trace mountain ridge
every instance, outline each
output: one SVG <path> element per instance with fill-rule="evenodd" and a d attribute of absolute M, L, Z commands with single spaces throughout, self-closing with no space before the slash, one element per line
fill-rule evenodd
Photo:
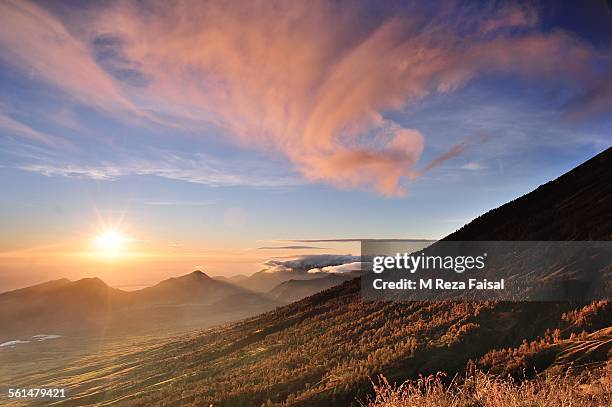
<path fill-rule="evenodd" d="M 297 301 L 321 291 L 330 288 L 343 282 L 358 277 L 358 273 L 352 273 L 340 274 L 330 273 L 329 275 L 318 278 L 305 280 L 299 279 L 293 279 L 287 280 L 279 284 L 266 293 L 266 296 L 280 302 L 287 303 Z"/>
<path fill-rule="evenodd" d="M 66 279 L 55 280 L 0 294 L 0 324 L 3 328 L 0 339 L 52 331 L 57 333 L 76 332 L 85 333 L 91 331 L 95 332 L 105 326 L 112 325 L 114 321 L 129 331 L 130 325 L 146 326 L 147 319 L 134 323 L 138 315 L 149 312 L 149 318 L 154 317 L 158 319 L 157 323 L 173 323 L 172 319 L 185 320 L 192 318 L 198 320 L 206 319 L 206 314 L 227 314 L 229 320 L 236 319 L 229 314 L 244 317 L 273 308 L 279 304 L 263 295 L 251 292 L 226 282 L 215 280 L 201 271 L 197 270 L 184 275 L 163 280 L 154 286 L 132 291 L 126 291 L 111 287 L 98 277 L 88 277 L 73 281 Z M 214 309 L 215 305 L 226 297 L 234 299 L 226 303 L 225 309 Z M 215 316 L 215 323 L 224 322 Z M 21 315 L 16 319 L 13 315 Z"/>
<path fill-rule="evenodd" d="M 529 240 L 534 241 L 559 240 L 612 240 L 612 220 L 607 205 L 612 195 L 612 155 L 612 148 L 608 148 L 568 172 L 505 204 L 486 212 L 441 240 L 453 240 L 462 241 L 473 240 L 473 236 L 478 236 L 478 240 L 499 240 L 500 236 L 509 241 Z M 589 195 L 589 200 L 580 200 L 580 195 Z M 563 222 L 555 221 L 562 218 Z M 591 178 L 599 181 L 592 182 Z"/>

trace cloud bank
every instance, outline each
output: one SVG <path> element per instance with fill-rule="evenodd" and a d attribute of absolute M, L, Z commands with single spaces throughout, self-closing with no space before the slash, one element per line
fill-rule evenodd
<path fill-rule="evenodd" d="M 594 52 L 584 44 L 560 31 L 541 33 L 537 28 L 538 16 L 534 9 L 507 5 L 473 8 L 448 4 L 435 11 L 411 3 L 401 7 L 381 7 L 363 2 L 203 2 L 187 1 L 116 2 L 59 17 L 33 3 L 10 1 L 1 3 L 0 45 L 4 62 L 29 71 L 81 101 L 108 112 L 125 111 L 179 128 L 183 121 L 209 123 L 224 129 L 224 135 L 240 146 L 283 154 L 306 180 L 327 183 L 343 189 L 368 189 L 389 197 L 406 195 L 405 183 L 424 172 L 417 167 L 426 139 L 419 131 L 388 119 L 388 112 L 400 110 L 432 94 L 451 92 L 482 73 L 499 73 L 535 79 L 550 78 L 589 89 L 598 79 L 591 67 Z M 461 146 L 421 167 L 428 169 L 462 152 Z M 597 110 L 609 102 L 609 96 L 593 96 Z"/>
<path fill-rule="evenodd" d="M 293 259 L 287 260 L 272 259 L 265 262 L 263 271 L 271 273 L 282 272 L 309 273 L 325 270 L 328 272 L 334 272 L 328 267 L 342 266 L 340 265 L 352 264 L 359 261 L 360 257 L 351 255 L 321 254 L 317 255 L 304 255 Z"/>
<path fill-rule="evenodd" d="M 323 273 L 334 274 L 343 274 L 350 273 L 359 272 L 365 269 L 365 266 L 359 261 L 353 262 L 337 265 L 321 267 L 322 268 L 315 268 L 308 270 L 309 274 Z"/>

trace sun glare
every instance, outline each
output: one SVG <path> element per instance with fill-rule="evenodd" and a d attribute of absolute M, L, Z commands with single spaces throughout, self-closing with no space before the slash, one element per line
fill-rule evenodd
<path fill-rule="evenodd" d="M 108 255 L 114 255 L 120 252 L 124 248 L 126 240 L 118 231 L 114 230 L 107 230 L 95 238 L 95 244 L 98 249 Z"/>

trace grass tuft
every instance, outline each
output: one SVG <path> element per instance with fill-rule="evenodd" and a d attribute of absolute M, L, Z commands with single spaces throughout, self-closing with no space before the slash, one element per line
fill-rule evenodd
<path fill-rule="evenodd" d="M 608 406 L 612 405 L 612 361 L 592 371 L 574 372 L 555 375 L 549 374 L 539 376 L 531 380 L 517 381 L 509 377 L 505 378 L 478 371 L 461 378 L 455 377 L 449 384 L 445 379 L 445 375 L 441 373 L 407 381 L 398 386 L 391 383 L 382 375 L 372 382 L 375 392 L 374 396 L 361 403 L 362 407 L 436 407 L 440 406 L 455 407 L 523 407 L 527 406 L 540 407 L 564 406 L 581 407 Z"/>

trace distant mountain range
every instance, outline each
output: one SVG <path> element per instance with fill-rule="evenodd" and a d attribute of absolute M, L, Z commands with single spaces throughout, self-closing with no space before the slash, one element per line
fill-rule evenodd
<path fill-rule="evenodd" d="M 299 280 L 303 281 L 308 280 L 313 280 L 329 276 L 324 273 L 310 273 L 306 270 L 292 270 L 282 271 L 283 270 L 271 272 L 267 271 L 259 271 L 243 279 L 234 282 L 241 287 L 261 293 L 266 293 L 273 289 L 279 285 L 290 280 Z"/>
<path fill-rule="evenodd" d="M 356 273 L 343 273 L 341 274 L 331 274 L 321 277 L 307 280 L 295 279 L 290 279 L 279 284 L 267 293 L 267 297 L 282 303 L 290 303 L 296 301 L 337 285 L 343 282 L 357 278 L 360 274 Z"/>
<path fill-rule="evenodd" d="M 62 279 L 0 294 L 0 340 L 18 335 L 46 332 L 60 333 L 71 332 L 86 333 L 91 330 L 115 328 L 120 333 L 136 332 L 183 325 L 203 327 L 253 315 L 273 308 L 281 304 L 261 294 L 250 291 L 227 282 L 215 280 L 199 270 L 180 277 L 167 279 L 154 286 L 134 291 L 124 291 L 110 287 L 98 278 L 86 278 L 76 281 Z"/>
<path fill-rule="evenodd" d="M 304 279 L 310 279 L 319 277 L 312 274 L 309 274 L 305 271 L 278 271 L 274 272 L 260 271 L 255 273 L 248 277 L 237 282 L 241 287 L 248 287 L 254 291 L 264 293 L 269 291 L 278 285 L 288 280 L 297 278 Z"/>
<path fill-rule="evenodd" d="M 4 328 L 0 334 L 0 341 L 7 340 L 19 335 L 33 335 L 41 332 L 95 334 L 101 329 L 110 330 L 119 334 L 153 332 L 158 329 L 171 330 L 175 328 L 202 328 L 258 314 L 303 298 L 355 277 L 355 274 L 339 275 L 322 273 L 312 274 L 304 272 L 258 272 L 249 277 L 243 276 L 224 278 L 212 278 L 200 270 L 185 275 L 165 280 L 153 286 L 133 291 L 125 291 L 111 287 L 98 278 L 86 278 L 75 281 L 60 279 L 0 294 L 0 325 Z"/>
<path fill-rule="evenodd" d="M 241 274 L 237 274 L 239 275 L 228 276 L 230 277 L 222 276 L 213 276 L 212 278 L 216 279 L 216 280 L 229 282 L 233 283 L 237 283 L 243 280 L 248 278 L 248 276 Z"/>

